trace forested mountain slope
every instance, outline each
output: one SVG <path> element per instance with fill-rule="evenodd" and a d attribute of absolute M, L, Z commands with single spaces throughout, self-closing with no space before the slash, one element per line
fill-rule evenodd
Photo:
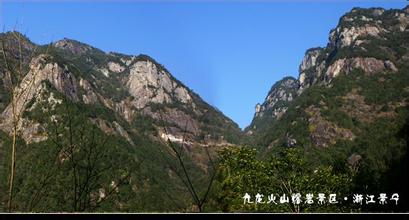
<path fill-rule="evenodd" d="M 167 69 L 147 55 L 132 56 L 115 53 L 106 53 L 96 48 L 74 40 L 65 39 L 46 45 L 37 45 L 17 31 L 0 34 L 1 45 L 0 78 L 0 132 L 1 189 L 7 189 L 9 182 L 12 146 L 16 146 L 16 165 L 14 187 L 13 210 L 26 211 L 165 211 L 190 210 L 191 197 L 178 175 L 180 164 L 169 145 L 180 146 L 180 153 L 198 189 L 202 190 L 207 175 L 209 162 L 207 151 L 213 154 L 217 148 L 237 143 L 241 132 L 237 125 L 172 76 Z M 1 200 L 6 205 L 6 190 L 1 190 Z"/>

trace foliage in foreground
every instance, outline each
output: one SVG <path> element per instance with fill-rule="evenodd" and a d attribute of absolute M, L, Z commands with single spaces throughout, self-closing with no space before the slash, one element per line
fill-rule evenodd
<path fill-rule="evenodd" d="M 322 165 L 313 167 L 304 159 L 302 151 L 298 148 L 291 148 L 285 149 L 281 155 L 276 156 L 272 156 L 267 160 L 261 160 L 257 159 L 257 150 L 245 147 L 231 148 L 223 150 L 220 155 L 220 164 L 222 171 L 222 192 L 219 199 L 223 211 L 232 212 L 342 212 L 359 211 L 349 203 L 342 203 L 341 198 L 348 195 L 352 187 L 353 176 L 352 172 L 344 173 L 339 173 L 335 172 L 332 166 L 328 166 Z M 263 200 L 264 204 L 255 204 L 254 199 L 257 193 L 264 195 Z M 294 204 L 292 201 L 292 196 L 298 193 L 302 194 L 300 204 Z M 319 193 L 325 194 L 326 199 L 324 204 L 318 204 L 316 198 Z M 314 204 L 306 204 L 306 194 L 310 193 L 314 195 Z M 328 199 L 330 194 L 336 194 L 337 198 L 338 204 L 330 204 Z M 243 197 L 247 193 L 252 196 L 252 204 L 244 204 Z M 285 193 L 290 202 L 281 204 L 279 199 Z M 267 198 L 272 194 L 276 196 L 275 200 L 276 204 L 272 202 L 268 205 L 267 202 L 274 197 Z"/>

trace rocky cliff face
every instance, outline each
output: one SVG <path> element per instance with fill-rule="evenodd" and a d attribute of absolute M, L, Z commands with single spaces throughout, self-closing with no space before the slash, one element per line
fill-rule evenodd
<path fill-rule="evenodd" d="M 301 64 L 299 68 L 299 76 L 298 80 L 300 85 L 299 89 L 299 93 L 301 93 L 304 89 L 317 82 L 318 79 L 321 75 L 324 68 L 325 67 L 323 63 L 321 64 L 317 67 L 317 58 L 323 53 L 323 49 L 321 48 L 313 48 L 308 50 L 307 50 Z M 317 77 L 313 77 L 312 71 L 314 67 L 315 69 L 315 74 L 313 74 Z"/>
<path fill-rule="evenodd" d="M 128 198 L 124 199 L 115 198 L 110 206 L 116 210 L 128 210 L 123 208 L 140 202 L 140 198 L 161 198 L 166 194 L 188 204 L 189 197 L 176 174 L 180 166 L 171 145 L 182 155 L 187 169 L 194 177 L 195 186 L 199 189 L 204 186 L 201 181 L 208 173 L 209 157 L 222 147 L 237 144 L 242 133 L 237 125 L 215 108 L 208 104 L 181 82 L 174 78 L 166 68 L 147 55 L 132 56 L 111 52 L 107 53 L 91 46 L 74 40 L 65 39 L 46 45 L 37 45 L 21 34 L 16 32 L 0 33 L 0 139 L 0 172 L 7 170 L 6 146 L 10 146 L 9 141 L 15 127 L 17 131 L 19 164 L 16 169 L 20 179 L 27 181 L 40 179 L 52 171 L 55 178 L 50 180 L 47 190 L 59 195 L 47 198 L 65 197 L 72 192 L 54 186 L 69 185 L 66 176 L 73 170 L 67 168 L 74 157 L 86 166 L 92 156 L 94 169 L 101 171 L 90 194 L 94 198 L 105 199 L 106 193 L 112 190 L 112 183 L 121 182 L 121 189 L 116 189 L 114 193 L 125 192 Z M 147 205 L 143 204 L 144 210 L 153 211 L 179 209 L 174 207 L 169 207 L 169 200 L 147 201 Z M 42 201 L 47 209 L 61 211 L 69 208 Z M 29 192 L 15 195 L 34 195 L 36 189 L 30 187 Z M 27 199 L 16 197 L 16 204 L 23 204 Z M 18 184 L 15 189 L 24 191 L 25 185 Z M 0 181 L 1 187 L 5 186 L 5 181 Z M 87 175 L 88 169 L 80 178 Z"/>
<path fill-rule="evenodd" d="M 287 109 L 289 104 L 295 99 L 300 96 L 307 90 L 314 85 L 327 87 L 332 87 L 332 81 L 341 75 L 347 75 L 358 70 L 369 76 L 382 72 L 388 72 L 392 73 L 400 71 L 398 66 L 408 61 L 408 45 L 407 41 L 409 34 L 409 16 L 407 7 L 402 10 L 386 10 L 379 8 L 366 9 L 356 8 L 341 17 L 338 26 L 330 31 L 328 45 L 323 48 L 312 48 L 306 51 L 305 55 L 299 67 L 299 76 L 297 80 L 293 79 L 291 85 L 287 90 L 291 95 L 277 96 L 277 91 L 271 89 L 262 105 L 257 105 L 255 115 L 252 124 L 246 130 L 248 135 L 258 131 L 260 127 L 265 127 L 280 118 Z M 266 119 L 266 109 L 274 109 L 271 111 Z M 276 108 L 272 107 L 278 103 L 285 103 Z M 273 88 L 284 81 L 284 79 L 274 85 Z M 267 123 L 264 121 L 271 120 Z"/>
<path fill-rule="evenodd" d="M 311 81 L 306 85 L 317 83 L 328 83 L 341 72 L 348 74 L 352 69 L 360 69 L 369 74 L 385 70 L 389 70 L 396 71 L 395 62 L 399 62 L 403 57 L 394 53 L 390 45 L 374 45 L 379 42 L 394 41 L 397 35 L 405 36 L 409 23 L 409 14 L 404 10 L 391 10 L 387 11 L 378 8 L 370 9 L 364 9 L 356 8 L 342 17 L 337 27 L 329 32 L 329 41 L 327 47 L 320 50 L 307 51 L 303 61 L 300 67 L 300 82 L 305 80 L 305 72 L 309 69 Z M 304 65 L 304 60 L 313 60 L 316 62 L 310 62 L 311 65 Z M 390 57 L 385 56 L 381 57 L 379 53 L 389 54 Z"/>
<path fill-rule="evenodd" d="M 191 108 L 194 108 L 194 104 L 186 88 L 182 87 L 172 80 L 170 75 L 163 70 L 159 70 L 153 62 L 148 60 L 146 61 L 138 61 L 130 66 L 130 74 L 126 83 L 129 92 L 134 99 L 132 103 L 136 109 L 144 109 L 149 103 L 166 104 L 170 104 L 176 102 L 180 102 L 187 105 Z"/>
<path fill-rule="evenodd" d="M 54 47 L 71 52 L 73 54 L 78 55 L 82 55 L 92 51 L 93 49 L 93 48 L 87 45 L 71 39 L 64 38 L 63 40 L 60 40 L 52 44 Z"/>
<path fill-rule="evenodd" d="M 46 180 L 40 190 L 52 192 L 52 196 L 39 202 L 39 211 L 60 211 L 72 210 L 70 205 L 61 207 L 70 195 L 69 189 L 60 186 L 72 184 L 72 174 L 68 158 L 74 156 L 85 165 L 93 156 L 97 170 L 106 170 L 85 197 L 91 196 L 98 201 L 106 197 L 108 192 L 125 193 L 106 204 L 109 210 L 127 211 L 142 207 L 143 211 L 175 210 L 180 208 L 169 208 L 171 202 L 188 200 L 189 196 L 179 180 L 176 166 L 180 165 L 173 152 L 169 152 L 169 142 L 180 146 L 180 153 L 184 149 L 187 168 L 194 176 L 195 185 L 202 186 L 210 163 L 207 157 L 215 148 L 238 143 L 241 133 L 237 125 L 172 76 L 168 70 L 150 57 L 145 55 L 133 56 L 115 53 L 107 53 L 77 41 L 66 39 L 44 46 L 36 45 L 18 32 L 0 33 L 0 54 L 4 56 L 0 61 L 0 163 L 0 172 L 9 168 L 5 151 L 15 124 L 18 131 L 18 174 L 16 204 L 23 204 L 15 210 L 22 210 L 33 201 L 28 195 L 37 195 L 38 180 Z M 336 170 L 345 170 L 352 167 L 354 172 L 364 169 L 363 175 L 370 176 L 358 191 L 367 191 L 368 182 L 382 185 L 381 176 L 402 168 L 400 162 L 407 154 L 407 134 L 405 139 L 409 116 L 409 28 L 409 7 L 402 10 L 366 9 L 355 8 L 341 18 L 337 27 L 330 32 L 327 47 L 308 49 L 299 67 L 299 78 L 286 77 L 273 85 L 262 104 L 257 104 L 253 121 L 246 131 L 246 140 L 266 151 L 271 151 L 301 146 L 312 163 L 324 163 L 328 159 Z M 126 182 L 125 186 L 113 189 L 119 182 Z M 89 175 L 89 167 L 85 167 L 84 176 Z M 171 197 L 171 201 L 162 198 L 165 194 Z M 140 198 L 148 198 L 141 205 Z M 75 138 L 69 138 L 73 129 Z M 384 191 L 379 186 L 375 191 Z M 4 178 L 0 185 L 5 187 Z"/>
<path fill-rule="evenodd" d="M 38 103 L 42 102 L 40 94 L 51 95 L 53 90 L 69 101 L 79 105 L 98 106 L 108 109 L 116 114 L 128 124 L 124 125 L 117 121 L 107 121 L 97 117 L 92 120 L 99 128 L 109 134 L 115 134 L 126 139 L 130 143 L 134 142 L 124 127 L 138 126 L 138 117 L 148 117 L 152 119 L 152 125 L 158 134 L 152 134 L 166 143 L 171 135 L 170 141 L 184 139 L 193 143 L 205 144 L 201 137 L 208 137 L 211 142 L 229 144 L 236 141 L 241 132 L 237 125 L 217 110 L 203 101 L 200 97 L 172 76 L 164 67 L 147 55 L 131 56 L 115 53 L 107 53 L 88 45 L 74 40 L 64 39 L 48 45 L 40 46 L 34 44 L 17 32 L 1 34 L 7 57 L 7 62 L 3 62 L 0 71 L 2 78 L 2 96 L 7 96 L 7 80 L 6 75 L 11 72 L 5 66 L 10 65 L 18 65 L 19 51 L 15 49 L 17 39 L 14 35 L 19 36 L 25 44 L 25 58 L 31 62 L 23 63 L 22 78 L 13 82 L 17 86 L 13 96 L 16 103 L 12 105 L 10 97 L 0 100 L 3 107 L 0 122 L 0 128 L 7 133 L 11 133 L 13 111 L 23 114 Z M 19 124 L 23 139 L 28 143 L 43 141 L 48 137 L 41 134 L 43 125 L 24 117 Z M 50 85 L 52 89 L 47 89 L 46 83 Z M 214 118 L 208 120 L 209 115 Z"/>
<path fill-rule="evenodd" d="M 75 103 L 78 101 L 77 88 L 77 82 L 74 75 L 66 69 L 63 68 L 56 63 L 47 63 L 47 55 L 40 55 L 32 59 L 29 65 L 29 71 L 14 90 L 13 100 L 16 100 L 8 104 L 1 116 L 2 118 L 0 126 L 3 130 L 10 134 L 12 133 L 13 120 L 14 116 L 18 117 L 22 117 L 22 120 L 19 120 L 18 126 L 22 133 L 22 138 L 28 143 L 40 141 L 44 140 L 45 137 L 38 134 L 41 127 L 39 123 L 32 122 L 28 119 L 23 117 L 23 113 L 27 110 L 27 106 L 29 102 L 35 99 L 35 102 L 42 102 L 40 94 L 41 94 L 46 90 L 45 81 L 49 83 L 59 92 Z M 47 100 L 52 107 L 56 101 L 51 93 Z M 57 101 L 61 102 L 62 100 Z"/>
<path fill-rule="evenodd" d="M 409 140 L 406 134 L 409 117 L 409 6 L 401 10 L 386 10 L 378 8 L 366 9 L 356 8 L 342 16 L 337 27 L 330 31 L 327 47 L 308 49 L 299 67 L 299 76 L 297 80 L 293 79 L 291 84 L 299 86 L 287 88 L 288 93 L 272 89 L 262 105 L 258 105 L 251 125 L 246 129 L 249 145 L 258 147 L 263 155 L 285 155 L 288 148 L 302 149 L 302 158 L 309 161 L 309 166 L 329 164 L 340 172 L 352 173 L 357 182 L 354 191 L 384 191 L 388 189 L 407 195 L 407 189 L 401 183 L 407 181 L 407 164 Z M 288 91 L 293 95 L 289 100 Z M 280 80 L 273 88 L 282 83 Z M 268 107 L 273 109 L 268 113 Z M 377 208 L 367 208 L 371 211 Z"/>
<path fill-rule="evenodd" d="M 295 96 L 296 98 L 296 92 L 299 87 L 298 81 L 294 78 L 290 77 L 286 77 L 273 85 L 268 95 L 265 99 L 264 103 L 256 105 L 256 110 L 253 122 L 251 124 L 246 130 L 247 134 L 251 134 L 255 131 L 259 129 L 257 125 L 262 123 L 270 119 L 279 119 L 286 112 L 288 103 L 292 101 Z"/>

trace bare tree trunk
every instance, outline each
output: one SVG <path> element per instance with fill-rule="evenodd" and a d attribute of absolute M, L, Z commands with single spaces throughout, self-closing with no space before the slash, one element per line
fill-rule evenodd
<path fill-rule="evenodd" d="M 12 148 L 11 161 L 10 174 L 9 185 L 8 204 L 8 211 L 11 212 L 12 210 L 13 189 L 14 183 L 14 179 L 16 163 L 16 143 L 17 131 L 17 127 L 16 123 L 14 123 L 13 128 Z M 15 120 L 14 118 L 13 120 Z M 14 110 L 14 107 L 13 108 Z"/>
<path fill-rule="evenodd" d="M 16 163 L 16 151 L 17 145 L 16 141 L 17 137 L 18 121 L 18 117 L 16 111 L 16 100 L 14 96 L 15 94 L 15 90 L 16 86 L 13 86 L 13 80 L 11 75 L 9 75 L 9 79 L 11 84 L 11 94 L 12 114 L 12 118 L 13 116 L 12 123 L 13 128 L 12 135 L 12 142 L 10 170 L 9 186 L 8 199 L 8 212 L 12 212 L 12 204 L 13 194 L 14 182 Z M 3 56 L 6 66 L 7 69 L 9 69 L 5 53 L 5 50 L 3 42 L 2 45 Z M 20 38 L 19 41 L 19 48 L 20 58 L 22 56 Z M 21 65 L 21 59 L 20 61 L 19 70 L 21 75 L 22 68 Z"/>
<path fill-rule="evenodd" d="M 11 102 L 12 108 L 12 133 L 11 156 L 10 171 L 9 184 L 8 199 L 7 206 L 8 212 L 12 212 L 13 208 L 13 198 L 14 182 L 16 170 L 16 160 L 17 142 L 17 138 L 19 130 L 18 126 L 21 119 L 24 108 L 18 109 L 18 101 L 22 98 L 23 107 L 28 101 L 27 97 L 22 97 L 17 95 L 19 86 L 19 83 L 24 76 L 23 69 L 23 58 L 22 47 L 21 42 L 22 40 L 20 35 L 13 32 L 13 37 L 15 37 L 18 43 L 19 62 L 17 70 L 13 70 L 11 66 L 9 66 L 5 50 L 6 50 L 3 40 L 1 43 L 1 49 L 4 61 L 8 76 L 7 77 L 9 81 Z M 29 83 L 29 88 L 21 89 L 20 93 L 23 94 L 26 90 L 31 88 L 34 84 L 36 73 Z M 16 74 L 16 79 L 13 80 L 12 73 Z M 48 46 L 47 51 L 48 53 Z"/>
<path fill-rule="evenodd" d="M 209 194 L 214 182 L 217 172 L 215 165 L 211 156 L 206 146 L 205 150 L 209 161 L 213 169 L 213 173 L 210 177 L 210 180 L 207 185 L 206 190 L 203 196 L 199 196 L 198 190 L 193 184 L 191 177 L 188 171 L 184 161 L 182 157 L 185 143 L 186 145 L 186 139 L 188 122 L 187 120 L 183 133 L 182 141 L 179 151 L 172 141 L 170 141 L 168 132 L 162 114 L 160 114 L 160 120 L 162 121 L 165 134 L 167 138 L 167 142 L 171 149 L 173 154 L 175 155 L 178 160 L 179 164 L 182 169 L 183 175 L 179 174 L 178 170 L 169 163 L 169 165 L 177 175 L 187 189 L 191 196 L 193 201 L 193 204 L 199 213 L 204 212 L 204 206 L 207 202 Z"/>

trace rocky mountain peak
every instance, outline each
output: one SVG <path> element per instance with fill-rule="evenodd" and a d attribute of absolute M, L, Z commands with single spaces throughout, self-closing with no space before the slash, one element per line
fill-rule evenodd
<path fill-rule="evenodd" d="M 175 81 L 173 79 L 169 73 L 162 69 L 149 59 L 145 60 L 139 60 L 130 66 L 130 74 L 126 84 L 129 90 L 129 92 L 134 98 L 133 104 L 138 109 L 144 108 L 149 103 L 166 104 L 173 103 L 175 100 L 185 104 L 191 104 L 192 99 L 187 90 L 184 86 L 180 85 Z"/>
<path fill-rule="evenodd" d="M 65 100 L 87 108 L 98 106 L 98 111 L 107 112 L 111 111 L 110 121 L 94 113 L 91 121 L 108 134 L 115 134 L 115 127 L 128 128 L 140 122 L 134 122 L 141 117 L 152 119 L 151 125 L 159 134 L 156 138 L 162 139 L 172 137 L 171 140 L 181 140 L 182 136 L 194 143 L 198 136 L 209 136 L 212 141 L 230 141 L 239 136 L 240 130 L 236 124 L 204 101 L 181 82 L 174 78 L 165 67 L 147 55 L 130 56 L 118 53 L 108 53 L 78 41 L 66 38 L 51 44 L 58 50 L 45 50 L 49 45 L 40 46 L 33 44 L 33 47 L 39 47 L 39 52 L 27 56 L 26 73 L 22 80 L 18 84 L 17 96 L 26 96 L 28 101 L 19 103 L 17 107 L 23 112 L 28 110 L 27 103 L 35 101 L 37 94 L 44 93 L 49 95 L 50 91 L 66 98 Z M 40 125 L 27 119 L 25 124 L 20 125 L 24 139 L 28 143 L 45 140 L 42 138 L 34 138 L 37 131 L 42 129 Z M 2 109 L 1 118 L 7 119 L 11 113 L 10 103 L 1 103 Z M 116 129 L 118 134 L 126 139 L 130 143 L 135 143 L 130 138 L 130 130 Z M 10 131 L 10 121 L 6 120 L 0 121 L 0 128 L 8 134 Z M 163 134 L 163 127 L 165 123 L 168 127 L 167 134 Z M 10 48 L 15 48 L 15 44 L 8 44 Z M 14 54 L 10 59 L 19 59 Z M 0 64 L 0 74 L 4 70 Z M 219 138 L 227 136 L 229 140 Z M 51 89 L 45 90 L 47 84 Z M 31 129 L 35 125 L 37 129 Z M 4 91 L 2 86 L 0 91 Z M 211 135 L 207 134 L 211 130 Z"/>
<path fill-rule="evenodd" d="M 26 49 L 29 50 L 34 48 L 35 46 L 35 44 L 30 41 L 25 35 L 17 31 L 8 31 L 10 32 L 0 33 L 0 38 L 4 43 L 18 45 L 20 44 L 22 47 L 22 49 Z"/>
<path fill-rule="evenodd" d="M 385 10 L 381 8 L 371 8 L 367 9 L 359 8 L 354 8 L 348 13 L 342 16 L 337 27 L 331 31 L 329 39 L 329 45 L 334 48 L 334 47 L 338 48 L 347 47 L 353 45 L 358 45 L 363 42 L 359 38 L 371 37 L 380 38 L 385 34 L 396 31 L 404 31 L 407 29 L 409 22 L 408 14 L 405 9 L 401 10 Z"/>
<path fill-rule="evenodd" d="M 274 109 L 280 106 L 277 106 L 282 102 L 288 102 L 292 101 L 295 95 L 295 91 L 297 90 L 299 86 L 298 82 L 295 78 L 291 77 L 285 77 L 285 78 L 275 83 L 270 90 L 262 106 L 262 111 L 268 109 Z M 274 111 L 274 116 L 278 116 L 281 112 L 282 111 Z"/>
<path fill-rule="evenodd" d="M 370 74 L 384 70 L 397 71 L 396 64 L 396 54 L 391 47 L 391 42 L 396 40 L 396 36 L 404 37 L 408 31 L 409 21 L 409 17 L 405 10 L 385 10 L 381 8 L 371 8 L 369 9 L 355 8 L 348 13 L 342 16 L 337 27 L 330 31 L 329 40 L 327 47 L 318 49 L 314 48 L 307 51 L 300 66 L 299 77 L 300 87 L 299 94 L 306 88 L 317 83 L 326 84 L 330 83 L 332 79 L 342 72 L 348 73 L 355 69 L 361 69 L 366 73 Z M 376 45 L 372 42 L 377 42 L 385 45 Z"/>
<path fill-rule="evenodd" d="M 250 128 L 256 128 L 260 121 L 267 115 L 271 118 L 276 119 L 286 111 L 286 104 L 288 104 L 295 98 L 300 95 L 308 88 L 314 85 L 319 85 L 330 86 L 334 78 L 342 74 L 349 74 L 356 70 L 361 70 L 367 75 L 373 75 L 379 72 L 398 72 L 398 63 L 406 63 L 409 59 L 409 55 L 407 49 L 409 45 L 401 46 L 403 39 L 408 39 L 409 35 L 409 16 L 407 12 L 408 6 L 402 10 L 387 10 L 380 8 L 371 8 L 367 9 L 359 8 L 354 8 L 339 19 L 337 27 L 330 31 L 328 43 L 326 47 L 316 47 L 307 50 L 299 66 L 299 76 L 297 80 L 293 79 L 285 83 L 289 78 L 286 78 L 276 83 L 269 92 L 265 102 L 256 106 L 256 112 Z"/>
<path fill-rule="evenodd" d="M 316 82 L 317 78 L 318 77 L 314 77 L 312 73 L 314 72 L 318 73 L 316 75 L 319 77 L 325 66 L 325 62 L 321 63 L 319 63 L 319 62 L 318 58 L 323 55 L 325 49 L 317 47 L 319 48 L 312 48 L 306 51 L 299 68 L 299 77 L 298 79 L 300 87 L 299 89 L 299 93 L 301 92 L 315 82 Z M 317 67 L 318 62 L 321 66 Z"/>
<path fill-rule="evenodd" d="M 52 45 L 57 48 L 67 51 L 71 52 L 73 54 L 78 55 L 82 55 L 92 51 L 96 51 L 104 53 L 100 50 L 83 43 L 78 41 L 66 38 L 63 39 L 55 42 Z"/>
<path fill-rule="evenodd" d="M 292 96 L 291 91 L 297 89 L 298 87 L 298 83 L 296 79 L 292 77 L 286 77 L 281 80 L 275 83 L 271 88 L 267 96 L 263 105 L 266 104 L 271 107 L 275 105 L 276 102 L 281 100 L 286 101 L 292 100 Z"/>
<path fill-rule="evenodd" d="M 318 47 L 319 48 L 312 48 L 307 50 L 303 59 L 301 63 L 299 68 L 299 72 L 303 72 L 308 69 L 316 65 L 316 62 L 318 57 L 321 53 L 322 52 L 322 48 Z"/>
<path fill-rule="evenodd" d="M 52 97 L 47 98 L 41 97 L 41 94 L 48 93 L 49 97 L 54 95 L 48 91 L 45 83 L 49 83 L 57 91 L 62 94 L 70 100 L 74 102 L 79 102 L 78 95 L 77 81 L 74 75 L 64 66 L 52 61 L 52 56 L 44 54 L 40 54 L 32 59 L 28 67 L 29 71 L 23 78 L 18 86 L 15 90 L 14 95 L 16 102 L 14 106 L 10 103 L 7 106 L 1 115 L 2 120 L 0 124 L 0 129 L 10 134 L 12 130 L 13 111 L 18 112 L 28 111 L 29 102 L 38 103 L 45 101 L 52 106 L 55 101 Z M 22 131 L 22 138 L 28 143 L 42 141 L 46 139 L 38 133 L 41 125 L 37 123 L 33 122 L 26 118 L 21 119 L 19 122 L 18 126 Z"/>
<path fill-rule="evenodd" d="M 23 34 L 19 32 L 15 31 L 11 31 L 4 33 L 0 33 L 0 51 L 4 51 L 6 55 L 6 57 L 11 57 L 20 60 L 27 66 L 30 61 L 30 57 L 32 53 L 36 47 L 36 45 L 32 42 Z"/>
<path fill-rule="evenodd" d="M 296 95 L 296 92 L 299 87 L 298 80 L 292 77 L 286 77 L 281 80 L 275 83 L 271 88 L 263 104 L 256 104 L 256 110 L 254 118 L 252 124 L 247 128 L 245 130 L 257 129 L 256 122 L 266 117 L 279 118 L 286 112 L 287 108 L 285 107 L 287 102 L 291 102 Z"/>

